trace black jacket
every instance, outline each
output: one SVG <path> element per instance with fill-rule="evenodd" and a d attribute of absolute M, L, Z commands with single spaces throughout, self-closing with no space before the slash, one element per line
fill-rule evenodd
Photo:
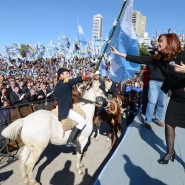
<path fill-rule="evenodd" d="M 165 78 L 160 69 L 157 65 L 147 65 L 147 71 L 149 72 L 150 76 L 150 80 L 154 80 L 158 81 L 163 82 Z"/>
<path fill-rule="evenodd" d="M 122 91 L 121 88 L 121 84 L 119 84 L 119 90 L 120 94 L 124 95 L 124 94 L 126 90 L 126 85 L 124 84 L 122 84 Z"/>
<path fill-rule="evenodd" d="M 152 57 L 141 57 L 129 55 L 128 54 L 126 58 L 129 62 L 130 61 L 137 63 L 151 65 L 155 65 L 159 68 L 161 72 L 165 77 L 165 79 L 161 88 L 166 94 L 170 89 L 172 92 L 171 99 L 174 99 L 180 101 L 185 101 L 185 88 L 184 90 L 185 84 L 185 74 L 183 73 L 178 73 L 174 71 L 174 66 L 172 66 L 167 62 L 160 60 L 162 61 L 154 61 L 156 60 Z M 180 65 L 181 60 L 185 65 L 185 51 L 181 51 L 177 56 L 175 60 L 175 63 L 179 65 Z"/>
<path fill-rule="evenodd" d="M 28 100 L 29 102 L 33 102 L 40 101 L 37 99 L 37 95 L 36 94 L 32 95 L 31 94 L 29 91 L 25 96 L 24 98 Z"/>
<path fill-rule="evenodd" d="M 46 95 L 42 89 L 38 92 L 38 93 L 37 97 L 38 96 L 42 95 L 42 98 L 39 98 L 38 101 L 42 101 L 46 100 L 47 96 L 46 98 Z"/>
<path fill-rule="evenodd" d="M 116 86 L 117 83 L 113 82 L 109 90 L 108 89 L 108 93 L 112 94 L 115 93 L 119 93 L 120 91 L 119 85 Z"/>
<path fill-rule="evenodd" d="M 11 105 L 17 105 L 24 104 L 30 102 L 28 100 L 24 98 L 22 100 L 18 99 L 21 98 L 19 97 L 20 95 L 21 96 L 21 93 L 19 96 L 15 93 L 16 92 L 12 92 L 11 94 L 10 92 L 10 99 Z"/>
<path fill-rule="evenodd" d="M 70 80 L 66 83 L 65 84 L 63 80 L 58 81 L 55 88 L 55 94 L 57 98 L 58 106 L 58 119 L 59 121 L 66 118 L 68 116 L 70 108 L 72 105 L 72 87 L 77 84 L 82 82 L 82 76 L 80 76 L 75 78 L 74 78 Z"/>
<path fill-rule="evenodd" d="M 19 94 L 27 93 L 27 87 L 26 86 L 20 87 L 19 85 Z M 28 91 L 29 91 L 29 90 L 28 89 Z"/>
<path fill-rule="evenodd" d="M 49 85 L 46 89 L 47 94 L 50 93 L 51 93 L 47 98 L 47 99 L 51 99 L 55 97 L 54 91 L 54 87 L 52 90 Z M 52 94 L 52 92 L 53 92 L 53 93 Z"/>
<path fill-rule="evenodd" d="M 7 87 L 7 95 L 8 99 L 10 99 L 10 95 L 13 91 L 14 92 L 12 88 L 13 87 L 9 87 L 8 89 Z"/>

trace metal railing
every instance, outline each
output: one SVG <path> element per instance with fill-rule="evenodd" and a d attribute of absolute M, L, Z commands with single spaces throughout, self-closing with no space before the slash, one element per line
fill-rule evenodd
<path fill-rule="evenodd" d="M 34 112 L 38 110 L 50 110 L 56 102 L 56 98 L 51 98 L 53 99 L 48 99 L 40 101 L 32 102 L 24 104 L 14 106 L 10 106 L 5 108 L 0 108 L 0 169 L 5 166 L 9 164 L 18 159 L 18 158 L 16 155 L 19 148 L 24 145 L 20 137 L 18 135 L 18 137 L 15 141 L 8 139 L 4 138 L 1 134 L 1 133 L 3 129 L 14 121 L 20 118 L 23 118 Z"/>

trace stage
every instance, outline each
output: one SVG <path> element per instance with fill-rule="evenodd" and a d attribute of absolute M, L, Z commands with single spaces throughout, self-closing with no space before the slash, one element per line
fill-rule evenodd
<path fill-rule="evenodd" d="M 149 130 L 144 127 L 143 122 L 144 116 L 138 113 L 130 127 L 129 126 L 124 137 L 120 143 L 116 150 L 101 172 L 94 184 L 95 185 L 185 185 L 185 170 L 184 172 L 185 164 L 185 129 L 176 128 L 176 136 L 175 145 L 176 157 L 174 162 L 169 161 L 168 165 L 162 165 L 157 162 L 157 160 L 164 156 L 166 151 L 165 135 L 164 131 L 164 127 L 160 127 L 153 123 L 152 124 L 152 130 Z M 166 103 L 165 111 L 168 103 L 169 97 Z M 165 116 L 163 113 L 163 121 Z"/>

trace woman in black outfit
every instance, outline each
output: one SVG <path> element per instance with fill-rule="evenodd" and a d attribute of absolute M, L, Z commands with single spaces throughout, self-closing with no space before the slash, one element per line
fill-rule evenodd
<path fill-rule="evenodd" d="M 157 53 L 153 56 L 144 57 L 136 56 L 129 55 L 118 52 L 114 47 L 111 47 L 111 51 L 116 54 L 124 58 L 129 61 L 131 61 L 135 63 L 151 65 L 155 65 L 160 68 L 161 72 L 165 75 L 165 80 L 161 88 L 166 94 L 170 89 L 172 93 L 166 113 L 165 120 L 165 135 L 167 147 L 167 153 L 163 158 L 158 161 L 161 164 L 168 164 L 169 158 L 174 162 L 175 154 L 174 145 L 175 131 L 175 127 L 185 128 L 185 112 L 184 114 L 185 106 L 185 73 L 179 73 L 174 70 L 174 65 L 180 65 L 182 61 L 185 65 L 185 52 L 181 48 L 181 43 L 178 36 L 174 33 L 167 34 L 163 34 L 159 36 L 158 43 L 158 49 Z"/>

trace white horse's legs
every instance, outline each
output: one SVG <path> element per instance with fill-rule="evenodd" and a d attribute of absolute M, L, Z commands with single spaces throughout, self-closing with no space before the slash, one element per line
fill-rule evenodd
<path fill-rule="evenodd" d="M 20 165 L 20 177 L 22 181 L 26 184 L 28 183 L 28 180 L 25 168 L 25 164 L 30 154 L 30 150 L 25 146 L 22 152 L 19 157 Z"/>
<path fill-rule="evenodd" d="M 41 149 L 32 150 L 30 156 L 25 165 L 26 169 L 26 172 L 28 176 L 29 181 L 29 185 L 39 185 L 39 183 L 37 183 L 33 174 L 33 168 L 36 162 L 39 158 L 44 149 L 40 148 Z"/>
<path fill-rule="evenodd" d="M 78 174 L 78 175 L 82 175 L 83 173 L 82 167 L 84 167 L 84 166 L 81 161 L 82 154 L 80 154 L 77 152 L 76 166 L 76 170 Z M 84 148 L 88 141 L 88 137 L 86 138 L 83 137 L 83 139 L 81 138 L 79 138 L 79 141 L 81 145 L 81 153 L 82 153 Z"/>

